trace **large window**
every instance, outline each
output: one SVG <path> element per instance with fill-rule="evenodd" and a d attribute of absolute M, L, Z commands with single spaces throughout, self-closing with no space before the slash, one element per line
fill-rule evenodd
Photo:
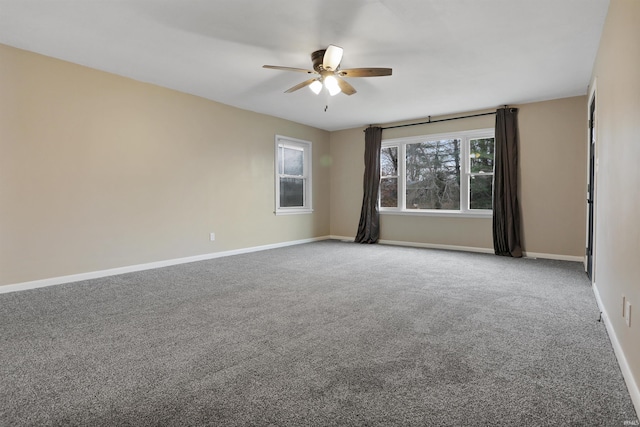
<path fill-rule="evenodd" d="M 388 140 L 382 141 L 381 156 L 380 212 L 403 213 L 445 214 L 479 216 L 490 215 L 492 207 L 494 160 L 494 129 L 480 130 Z"/>
<path fill-rule="evenodd" d="M 277 135 L 275 143 L 275 172 L 276 214 L 312 213 L 311 184 L 311 142 L 286 137 Z"/>

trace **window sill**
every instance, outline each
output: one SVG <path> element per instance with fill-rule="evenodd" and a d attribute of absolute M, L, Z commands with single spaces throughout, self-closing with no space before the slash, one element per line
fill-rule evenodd
<path fill-rule="evenodd" d="M 384 210 L 380 209 L 379 212 L 382 215 L 397 215 L 416 216 L 439 217 L 462 218 L 492 218 L 492 211 L 474 212 L 445 211 L 406 210 L 402 211 L 398 210 Z"/>
<path fill-rule="evenodd" d="M 278 216 L 281 215 L 288 215 L 305 214 L 309 214 L 313 213 L 313 209 L 302 209 L 298 210 L 277 210 L 273 213 Z"/>

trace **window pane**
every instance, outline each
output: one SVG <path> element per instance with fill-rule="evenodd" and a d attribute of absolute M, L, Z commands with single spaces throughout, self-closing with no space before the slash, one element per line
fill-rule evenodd
<path fill-rule="evenodd" d="M 380 163 L 381 161 L 381 176 L 398 176 L 398 147 L 385 147 L 381 149 Z"/>
<path fill-rule="evenodd" d="M 406 209 L 437 209 L 460 210 L 460 151 L 461 141 L 457 139 L 432 141 L 406 145 Z"/>
<path fill-rule="evenodd" d="M 485 209 L 492 210 L 493 179 L 493 174 L 487 174 L 485 175 L 474 175 L 470 176 L 470 209 Z"/>
<path fill-rule="evenodd" d="M 476 139 L 470 140 L 470 173 L 493 173 L 494 167 L 494 138 L 484 138 L 480 139 Z"/>
<path fill-rule="evenodd" d="M 380 184 L 380 207 L 398 207 L 398 178 L 382 178 Z"/>
<path fill-rule="evenodd" d="M 282 174 L 283 172 L 283 163 L 284 151 L 284 147 L 280 146 L 279 145 L 277 149 L 278 151 L 278 155 L 277 160 L 278 158 L 277 165 L 278 170 L 277 172 L 278 174 Z"/>
<path fill-rule="evenodd" d="M 285 146 L 283 150 L 284 160 L 284 175 L 290 175 L 303 176 L 303 151 L 286 147 Z"/>
<path fill-rule="evenodd" d="M 280 207 L 300 207 L 304 206 L 304 179 L 300 178 L 280 178 Z"/>

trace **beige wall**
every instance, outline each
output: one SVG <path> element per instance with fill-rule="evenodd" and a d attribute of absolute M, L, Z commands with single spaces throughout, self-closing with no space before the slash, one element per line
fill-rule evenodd
<path fill-rule="evenodd" d="M 330 138 L 330 150 L 332 161 L 332 170 L 330 182 L 330 222 L 331 236 L 355 237 L 357 231 L 362 203 L 363 191 L 364 156 L 364 134 L 362 129 L 351 129 L 340 131 L 332 132 Z"/>
<path fill-rule="evenodd" d="M 329 234 L 329 167 L 320 158 L 329 154 L 329 133 L 295 123 L 242 110 L 181 93 L 0 45 L 0 285 L 15 283 L 254 246 L 322 236 Z M 313 142 L 314 214 L 274 216 L 274 137 L 276 133 Z M 209 242 L 209 232 L 216 232 L 216 242 Z"/>
<path fill-rule="evenodd" d="M 295 123 L 226 106 L 211 101 L 0 45 L 0 127 L 2 131 L 0 165 L 0 285 L 15 283 L 328 235 L 354 237 L 357 228 L 362 196 L 364 129 L 352 129 L 330 133 Z M 584 251 L 585 96 L 520 106 L 523 230 L 525 251 L 579 257 Z M 273 135 L 278 134 L 314 141 L 314 215 L 273 215 Z M 491 219 L 382 215 L 382 239 L 491 249 Z M 385 138 L 493 127 L 494 115 L 478 118 L 384 131 Z M 208 241 L 209 232 L 216 232 L 217 241 Z"/>
<path fill-rule="evenodd" d="M 618 342 L 630 371 L 627 381 L 636 407 L 640 412 L 640 285 L 640 264 L 637 259 L 640 252 L 640 168 L 638 162 L 640 155 L 640 50 L 637 45 L 640 38 L 640 0 L 611 0 L 593 73 L 596 93 L 596 150 L 599 165 L 596 186 L 596 220 L 594 281 L 596 290 L 601 299 L 608 325 L 613 329 L 613 343 Z M 627 297 L 632 303 L 632 325 L 628 328 L 622 316 L 622 295 Z"/>
<path fill-rule="evenodd" d="M 520 149 L 520 163 L 521 175 L 520 186 L 523 247 L 529 253 L 554 254 L 581 257 L 585 255 L 586 237 L 586 162 L 588 145 L 587 140 L 587 96 L 582 96 L 543 102 L 519 105 Z"/>
<path fill-rule="evenodd" d="M 521 196 L 523 245 L 527 252 L 573 257 L 583 256 L 585 243 L 585 204 L 586 172 L 585 166 L 586 146 L 586 97 L 582 96 L 551 101 L 519 105 L 521 185 Z M 331 177 L 331 235 L 353 237 L 357 230 L 362 197 L 362 185 L 364 145 L 363 128 L 331 133 L 331 153 L 335 164 Z M 381 239 L 416 243 L 470 247 L 492 250 L 492 218 L 467 218 L 433 217 L 381 214 Z M 495 127 L 495 115 L 385 130 L 383 139 Z M 460 114 L 478 114 L 487 110 Z M 450 117 L 445 115 L 431 120 Z"/>

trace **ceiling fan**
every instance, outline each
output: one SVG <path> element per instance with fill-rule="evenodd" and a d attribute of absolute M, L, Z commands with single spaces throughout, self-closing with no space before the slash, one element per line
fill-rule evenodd
<path fill-rule="evenodd" d="M 340 69 L 340 65 L 343 54 L 343 48 L 334 45 L 330 45 L 325 49 L 317 50 L 311 54 L 313 66 L 313 70 L 290 67 L 268 65 L 264 65 L 263 68 L 300 72 L 319 75 L 315 77 L 298 84 L 285 91 L 285 93 L 290 93 L 298 90 L 304 87 L 309 86 L 314 93 L 319 94 L 324 86 L 331 96 L 341 92 L 350 95 L 356 93 L 356 89 L 342 78 L 345 77 L 364 77 L 387 76 L 392 74 L 392 68 L 366 68 Z"/>

